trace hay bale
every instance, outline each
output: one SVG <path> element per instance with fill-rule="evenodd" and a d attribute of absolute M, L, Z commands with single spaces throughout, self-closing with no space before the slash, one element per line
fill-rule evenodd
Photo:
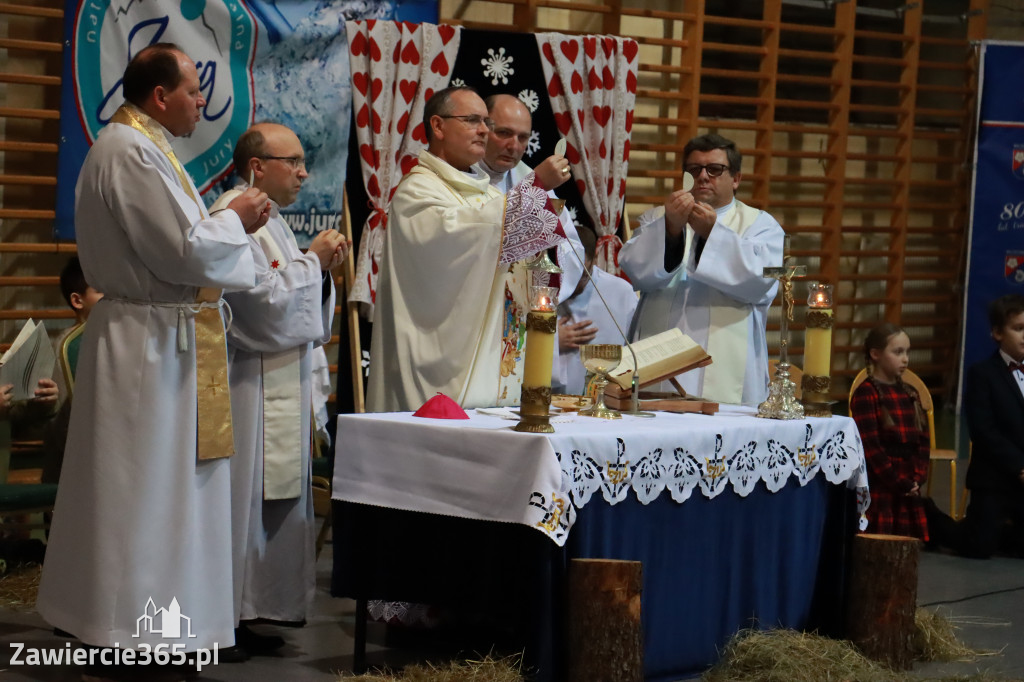
<path fill-rule="evenodd" d="M 34 610 L 41 574 L 41 564 L 23 564 L 12 568 L 10 572 L 0 577 L 0 608 L 17 611 L 30 611 Z"/>
<path fill-rule="evenodd" d="M 410 665 L 399 673 L 386 670 L 352 677 L 338 677 L 345 682 L 524 682 L 521 671 L 522 659 L 521 655 L 504 658 L 495 658 L 489 655 L 479 660 L 453 661 L 437 666 L 431 663 Z"/>
<path fill-rule="evenodd" d="M 909 680 L 935 680 L 939 682 L 1024 682 L 986 673 L 938 678 L 920 678 L 894 671 L 865 657 L 852 643 L 790 630 L 743 630 L 733 637 L 724 650 L 720 661 L 702 676 L 703 682 L 905 682 Z M 970 661 L 986 653 L 970 649 L 955 636 L 955 627 L 942 614 L 919 608 L 916 614 L 916 652 L 920 660 L 935 661 Z"/>
<path fill-rule="evenodd" d="M 744 630 L 736 634 L 726 647 L 720 661 L 701 677 L 706 682 L 892 682 L 897 679 L 891 671 L 867 658 L 849 642 L 830 639 L 819 635 L 803 633 L 791 630 Z"/>
<path fill-rule="evenodd" d="M 938 612 L 919 607 L 915 613 L 915 637 L 914 646 L 916 658 L 922 661 L 972 661 L 986 652 L 974 650 L 964 644 L 955 634 L 956 629 L 950 621 Z"/>

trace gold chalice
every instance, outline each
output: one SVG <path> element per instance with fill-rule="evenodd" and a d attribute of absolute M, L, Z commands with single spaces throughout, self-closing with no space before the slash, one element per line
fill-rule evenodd
<path fill-rule="evenodd" d="M 586 344 L 580 346 L 579 351 L 581 360 L 585 368 L 598 375 L 595 385 L 595 398 L 593 406 L 580 411 L 579 415 L 608 419 L 621 419 L 621 413 L 606 407 L 604 401 L 604 392 L 608 382 L 607 373 L 615 368 L 620 363 L 622 355 L 622 347 L 614 344 Z"/>

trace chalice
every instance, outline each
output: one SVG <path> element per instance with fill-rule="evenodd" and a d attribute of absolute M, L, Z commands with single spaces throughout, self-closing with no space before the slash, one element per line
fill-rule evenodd
<path fill-rule="evenodd" d="M 620 363 L 622 356 L 622 347 L 614 344 L 586 344 L 579 347 L 580 357 L 584 367 L 596 374 L 594 403 L 592 407 L 580 410 L 579 415 L 608 419 L 621 419 L 621 413 L 617 411 L 606 407 L 604 401 L 604 392 L 608 382 L 607 373 L 615 368 Z"/>

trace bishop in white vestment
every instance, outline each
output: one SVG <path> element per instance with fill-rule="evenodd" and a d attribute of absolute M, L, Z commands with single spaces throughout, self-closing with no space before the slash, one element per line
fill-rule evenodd
<path fill-rule="evenodd" d="M 777 290 L 777 281 L 763 277 L 763 268 L 782 264 L 784 232 L 773 216 L 737 201 L 733 193 L 740 180 L 740 156 L 733 143 L 713 134 L 694 139 L 686 147 L 684 169 L 696 178 L 692 193 L 680 191 L 671 195 L 665 205 L 643 213 L 633 237 L 620 251 L 619 264 L 642 297 L 630 332 L 633 340 L 645 338 L 676 326 L 707 350 L 714 364 L 676 377 L 688 393 L 724 403 L 757 405 L 767 397 L 768 359 L 766 336 L 766 315 Z M 658 390 L 673 391 L 666 381 Z"/>
<path fill-rule="evenodd" d="M 519 404 L 527 306 L 527 274 L 520 262 L 563 238 L 545 192 L 568 178 L 568 164 L 562 156 L 551 156 L 505 196 L 490 185 L 488 176 L 471 168 L 484 155 L 487 130 L 493 125 L 482 100 L 469 88 L 449 88 L 433 95 L 424 113 L 430 144 L 396 190 L 391 206 L 376 299 L 367 404 L 370 411 L 414 411 L 439 391 L 466 407 Z"/>
<path fill-rule="evenodd" d="M 155 44 L 136 55 L 124 76 L 125 95 L 134 103 L 121 107 L 88 153 L 75 191 L 78 249 L 86 279 L 106 296 L 93 308 L 80 353 L 68 440 L 37 605 L 38 611 L 50 623 L 95 646 L 130 648 L 168 644 L 185 651 L 233 645 L 230 504 L 230 417 L 224 449 L 207 447 L 223 441 L 224 431 L 207 431 L 197 404 L 210 398 L 230 416 L 224 384 L 196 381 L 208 365 L 196 359 L 199 350 L 227 361 L 216 298 L 197 303 L 198 288 L 249 288 L 255 284 L 255 269 L 246 231 L 264 224 L 266 195 L 251 191 L 213 218 L 208 215 L 196 189 L 168 144 L 169 138 L 192 132 L 204 104 L 194 63 L 175 48 Z M 140 91 L 137 83 L 150 77 L 146 66 L 168 55 L 182 75 L 176 86 L 152 80 Z M 221 340 L 210 339 L 205 321 L 199 335 L 201 310 L 211 310 Z"/>

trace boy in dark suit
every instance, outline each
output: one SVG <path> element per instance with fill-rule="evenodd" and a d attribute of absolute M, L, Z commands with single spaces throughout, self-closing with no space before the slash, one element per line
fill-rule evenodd
<path fill-rule="evenodd" d="M 948 517 L 929 514 L 929 523 L 937 531 L 935 539 L 963 555 L 987 559 L 997 550 L 1024 557 L 1024 367 L 1024 295 L 1010 294 L 995 300 L 989 306 L 990 333 L 999 346 L 992 356 L 973 365 L 967 372 L 964 402 L 973 449 L 972 459 L 967 473 L 966 486 L 972 493 L 965 520 L 953 525 Z"/>

